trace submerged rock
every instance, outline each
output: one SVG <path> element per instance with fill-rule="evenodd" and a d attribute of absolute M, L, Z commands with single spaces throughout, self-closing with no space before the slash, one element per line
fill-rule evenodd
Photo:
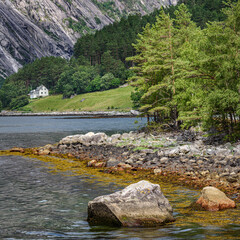
<path fill-rule="evenodd" d="M 235 202 L 227 197 L 223 192 L 218 189 L 214 187 L 206 187 L 202 189 L 202 194 L 200 197 L 197 201 L 196 204 L 201 206 L 204 209 L 208 211 L 217 211 L 225 209 L 233 208 L 237 207 L 236 206 Z"/>
<path fill-rule="evenodd" d="M 51 152 L 47 149 L 41 149 L 38 153 L 38 155 L 49 155 L 50 153 Z"/>
<path fill-rule="evenodd" d="M 112 194 L 98 197 L 88 203 L 88 222 L 92 225 L 109 225 L 114 226 L 137 227 L 150 227 L 164 224 L 165 223 L 174 221 L 172 213 L 173 211 L 171 206 L 161 191 L 159 184 L 153 184 L 144 180 L 137 183 L 130 185 L 121 191 L 116 192 Z"/>
<path fill-rule="evenodd" d="M 11 149 L 10 148 L 10 152 L 16 152 L 23 153 L 26 151 L 22 148 L 15 147 Z"/>

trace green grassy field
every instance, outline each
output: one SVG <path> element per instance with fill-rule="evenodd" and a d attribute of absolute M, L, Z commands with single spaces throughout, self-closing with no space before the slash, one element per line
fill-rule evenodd
<path fill-rule="evenodd" d="M 30 110 L 33 112 L 46 112 L 57 111 L 61 112 L 66 111 L 108 111 L 112 110 L 123 111 L 128 111 L 132 109 L 132 103 L 130 97 L 133 88 L 129 86 L 127 87 L 120 88 L 99 92 L 89 93 L 78 95 L 71 99 L 62 99 L 62 95 L 56 95 L 34 100 L 33 100 L 26 106 L 25 106 L 23 110 Z"/>

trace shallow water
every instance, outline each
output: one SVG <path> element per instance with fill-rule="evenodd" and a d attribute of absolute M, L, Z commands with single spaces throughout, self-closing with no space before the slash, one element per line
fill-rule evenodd
<path fill-rule="evenodd" d="M 0 239 L 240 239 L 240 213 L 239 209 L 223 211 L 215 213 L 205 212 L 198 212 L 190 210 L 186 207 L 199 196 L 199 191 L 192 190 L 179 186 L 174 186 L 170 184 L 160 183 L 162 189 L 165 195 L 169 200 L 174 209 L 174 214 L 177 221 L 162 227 L 145 229 L 143 228 L 129 228 L 90 227 L 86 221 L 87 215 L 87 203 L 97 196 L 114 192 L 123 188 L 123 185 L 114 183 L 114 179 L 108 180 L 104 179 L 106 175 L 72 175 L 71 172 L 58 172 L 54 174 L 50 170 L 55 167 L 37 159 L 25 158 L 17 156 L 0 156 Z M 32 141 L 31 136 L 42 133 L 43 139 L 36 138 L 35 143 L 41 145 L 44 137 L 49 135 L 45 132 L 21 132 L 19 139 L 11 136 L 15 134 L 20 134 L 12 129 L 12 133 L 9 135 L 5 133 L 4 146 L 7 147 L 6 143 L 17 144 L 21 142 L 22 146 L 27 147 Z M 52 141 L 59 141 L 55 138 L 68 135 L 69 131 L 62 130 L 52 137 Z M 104 131 L 100 127 L 98 131 Z M 75 132 L 74 128 L 70 131 Z M 120 131 L 117 128 L 115 132 Z"/>

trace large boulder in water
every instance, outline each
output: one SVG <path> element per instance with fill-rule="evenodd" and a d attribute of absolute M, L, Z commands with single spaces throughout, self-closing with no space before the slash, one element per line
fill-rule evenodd
<path fill-rule="evenodd" d="M 196 204 L 201 206 L 204 209 L 210 211 L 217 211 L 225 209 L 233 208 L 237 207 L 236 206 L 235 202 L 227 197 L 223 192 L 218 189 L 214 187 L 206 187 L 202 189 L 202 194 L 200 197 L 197 201 Z"/>
<path fill-rule="evenodd" d="M 112 194 L 98 197 L 88 203 L 88 221 L 90 225 L 109 225 L 114 226 L 137 227 L 150 227 L 164 224 L 165 223 L 174 221 L 172 213 L 173 211 L 171 206 L 161 191 L 160 186 L 143 180 L 137 183 L 130 185 L 121 191 L 116 192 Z"/>

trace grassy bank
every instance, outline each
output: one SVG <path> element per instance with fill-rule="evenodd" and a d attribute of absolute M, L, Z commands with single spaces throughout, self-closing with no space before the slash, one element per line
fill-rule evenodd
<path fill-rule="evenodd" d="M 106 111 L 111 110 L 124 111 L 128 111 L 132 109 L 132 103 L 130 97 L 133 88 L 129 86 L 127 87 L 119 88 L 105 91 L 101 92 L 88 93 L 75 96 L 71 99 L 63 99 L 61 95 L 57 95 L 51 96 L 44 98 L 33 100 L 26 106 L 25 105 L 24 110 L 30 110 L 33 112 L 46 112 L 57 111 L 61 112 L 66 111 Z"/>

